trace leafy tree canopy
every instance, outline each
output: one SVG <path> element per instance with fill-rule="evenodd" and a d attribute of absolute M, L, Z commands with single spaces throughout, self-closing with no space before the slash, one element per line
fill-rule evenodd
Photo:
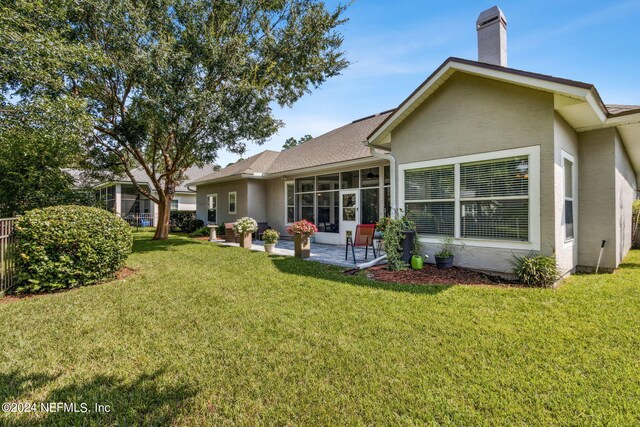
<path fill-rule="evenodd" d="M 115 173 L 126 173 L 140 192 L 159 204 L 159 224 L 155 238 L 167 238 L 170 201 L 188 166 L 214 162 L 220 148 L 242 154 L 247 143 L 263 143 L 283 124 L 273 114 L 271 105 L 291 106 L 303 95 L 337 74 L 348 65 L 341 50 L 342 38 L 337 29 L 343 22 L 344 6 L 328 11 L 323 2 L 315 0 L 277 0 L 215 1 L 195 0 L 115 1 L 87 0 L 35 1 L 13 0 L 9 6 L 3 6 L 0 33 L 0 61 L 4 100 L 11 91 L 26 99 L 46 95 L 75 98 L 84 101 L 93 127 L 87 136 L 89 155 L 95 168 L 107 168 Z M 153 191 L 140 187 L 129 171 L 141 166 L 147 173 Z"/>
<path fill-rule="evenodd" d="M 83 113 L 84 105 L 79 99 L 61 99 L 55 100 L 39 99 L 37 103 L 23 102 L 4 106 L 0 114 L 0 217 L 22 214 L 31 209 L 62 204 L 86 204 L 91 201 L 87 192 L 76 188 L 73 177 L 63 169 L 78 166 L 82 160 L 82 137 L 90 127 L 90 123 Z"/>
<path fill-rule="evenodd" d="M 283 150 L 286 150 L 294 147 L 300 144 L 313 138 L 311 135 L 307 134 L 297 140 L 293 137 L 288 138 L 282 146 Z"/>

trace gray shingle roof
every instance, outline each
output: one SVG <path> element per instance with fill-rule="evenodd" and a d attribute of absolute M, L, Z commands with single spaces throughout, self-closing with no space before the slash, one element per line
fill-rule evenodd
<path fill-rule="evenodd" d="M 189 185 L 200 184 L 230 177 L 256 173 L 268 175 L 310 168 L 330 164 L 371 157 L 369 148 L 363 144 L 368 134 L 380 124 L 393 111 L 386 111 L 381 113 L 360 119 L 305 142 L 297 146 L 281 152 L 265 151 L 196 180 L 190 181 Z"/>
<path fill-rule="evenodd" d="M 77 169 L 62 169 L 71 175 L 74 180 L 75 185 L 78 187 L 88 186 L 93 187 L 112 182 L 131 182 L 128 176 L 117 177 L 100 182 L 100 181 L 93 178 L 85 171 Z M 186 186 L 190 181 L 195 180 L 212 173 L 214 165 L 206 165 L 201 168 L 196 166 L 192 166 L 185 171 L 185 179 L 175 190 L 179 192 L 193 192 Z M 132 170 L 132 174 L 138 183 L 149 185 L 150 181 L 149 178 L 142 168 L 139 168 Z"/>
<path fill-rule="evenodd" d="M 634 112 L 640 112 L 640 105 L 631 105 L 611 104 L 606 105 L 608 111 L 610 115 L 617 115 L 629 113 Z"/>
<path fill-rule="evenodd" d="M 241 160 L 220 170 L 205 175 L 197 179 L 190 181 L 188 185 L 226 178 L 232 176 L 239 176 L 245 174 L 264 174 L 281 153 L 270 150 L 266 150 L 246 159 Z"/>

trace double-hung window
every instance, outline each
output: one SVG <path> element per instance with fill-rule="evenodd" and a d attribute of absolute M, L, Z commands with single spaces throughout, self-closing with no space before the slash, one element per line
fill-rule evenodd
<path fill-rule="evenodd" d="M 285 182 L 286 194 L 286 203 L 285 207 L 286 213 L 286 223 L 289 224 L 293 223 L 295 220 L 295 191 L 294 182 Z"/>
<path fill-rule="evenodd" d="M 505 246 L 504 242 L 512 242 L 513 246 L 505 247 L 527 247 L 535 250 L 539 245 L 539 147 L 505 151 L 401 165 L 405 215 L 415 223 L 418 234 L 425 238 L 451 237 L 498 247 Z M 568 224 L 574 222 L 566 216 Z"/>
<path fill-rule="evenodd" d="M 453 164 L 435 167 L 409 170 L 405 171 L 405 185 L 404 189 L 406 213 L 409 219 L 415 222 L 417 231 L 420 234 L 439 236 L 454 236 L 455 210 L 455 173 Z"/>
<path fill-rule="evenodd" d="M 529 164 L 527 156 L 460 164 L 460 210 L 461 214 L 460 231 L 460 237 L 496 240 L 528 241 L 529 225 L 529 187 L 528 172 Z"/>
<path fill-rule="evenodd" d="M 229 192 L 228 195 L 228 213 L 231 214 L 236 214 L 237 196 L 237 192 L 233 191 L 235 192 Z"/>
<path fill-rule="evenodd" d="M 564 174 L 563 178 L 564 182 L 563 184 L 564 194 L 564 203 L 563 207 L 564 211 L 563 218 L 563 223 L 565 234 L 565 242 L 568 242 L 574 239 L 575 235 L 574 226 L 574 175 L 573 158 L 564 152 L 562 156 L 563 162 L 563 170 Z"/>

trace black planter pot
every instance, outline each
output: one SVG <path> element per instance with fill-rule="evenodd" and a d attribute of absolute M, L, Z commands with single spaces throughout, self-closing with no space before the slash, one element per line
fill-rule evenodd
<path fill-rule="evenodd" d="M 454 257 L 453 256 L 449 257 L 443 257 L 435 256 L 436 264 L 439 269 L 448 269 L 452 267 L 453 265 L 453 261 Z"/>
<path fill-rule="evenodd" d="M 402 249 L 402 261 L 406 264 L 410 264 L 412 255 L 413 245 L 415 237 L 415 231 L 412 230 L 408 231 L 403 231 L 403 237 L 400 245 Z"/>

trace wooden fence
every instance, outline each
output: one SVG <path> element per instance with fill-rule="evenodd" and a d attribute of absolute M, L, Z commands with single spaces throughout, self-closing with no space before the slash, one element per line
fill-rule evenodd
<path fill-rule="evenodd" d="M 0 294 L 12 288 L 15 283 L 15 264 L 14 256 L 15 240 L 13 231 L 16 218 L 7 218 L 3 219 L 0 219 Z"/>

